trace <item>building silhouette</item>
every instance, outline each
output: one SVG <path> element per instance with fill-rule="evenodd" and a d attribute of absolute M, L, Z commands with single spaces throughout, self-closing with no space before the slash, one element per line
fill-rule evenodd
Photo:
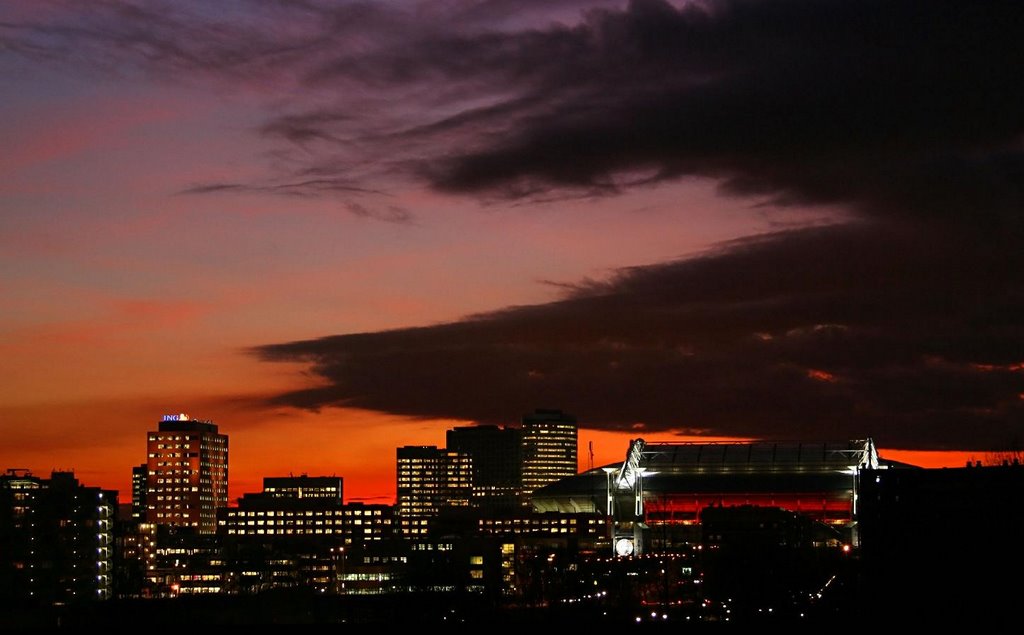
<path fill-rule="evenodd" d="M 323 538 L 331 544 L 346 545 L 365 542 L 378 542 L 391 538 L 393 530 L 393 507 L 384 504 L 342 503 L 342 477 L 312 477 L 303 475 L 296 477 L 265 477 L 262 493 L 247 493 L 240 498 L 237 507 L 220 509 L 218 513 L 218 535 L 230 537 L 254 536 L 281 539 L 305 537 Z"/>
<path fill-rule="evenodd" d="M 206 595 L 226 592 L 222 550 L 219 536 L 207 533 L 199 533 L 195 527 L 159 525 L 155 527 L 155 546 L 152 557 L 152 568 L 147 571 L 146 594 L 152 597 L 175 597 L 189 595 Z"/>
<path fill-rule="evenodd" d="M 397 448 L 397 501 L 396 510 L 400 535 L 409 538 L 425 538 L 428 533 L 429 523 L 445 507 L 468 507 L 472 494 L 472 460 L 468 454 L 434 446 L 405 446 Z"/>
<path fill-rule="evenodd" d="M 472 462 L 472 506 L 489 511 L 513 508 L 518 504 L 522 486 L 522 430 L 517 428 L 483 425 L 455 427 L 446 432 L 447 449 L 468 455 Z"/>
<path fill-rule="evenodd" d="M 131 598 L 152 597 L 156 581 L 157 526 L 133 519 L 118 521 L 115 525 L 115 570 L 114 587 L 115 597 L 120 599 Z"/>
<path fill-rule="evenodd" d="M 228 436 L 218 433 L 218 426 L 211 422 L 193 419 L 186 414 L 164 415 L 157 430 L 147 433 L 146 521 L 158 525 L 195 528 L 199 533 L 214 533 L 216 529 L 216 509 L 227 505 L 228 461 Z"/>
<path fill-rule="evenodd" d="M 144 521 L 146 517 L 146 512 L 147 508 L 146 501 L 148 474 L 147 464 L 145 463 L 132 468 L 132 487 L 131 510 L 131 519 L 138 521 Z"/>
<path fill-rule="evenodd" d="M 83 486 L 72 472 L 53 472 L 50 479 L 35 477 L 26 470 L 9 470 L 0 480 L 0 592 L 3 600 L 36 605 L 63 605 L 108 599 L 112 596 L 113 570 L 113 526 L 117 505 L 117 491 Z"/>
<path fill-rule="evenodd" d="M 528 505 L 531 496 L 535 490 L 565 478 L 571 477 L 577 474 L 577 423 L 576 418 L 559 410 L 539 409 L 522 417 L 522 501 Z"/>
<path fill-rule="evenodd" d="M 380 564 L 381 550 L 386 550 L 393 533 L 393 508 L 389 505 L 356 503 L 342 504 L 342 477 L 303 476 L 266 477 L 262 492 L 245 494 L 236 507 L 219 509 L 217 534 L 221 545 L 221 576 L 218 581 L 226 593 L 242 593 L 288 587 L 312 589 L 320 593 L 354 591 L 354 584 L 362 580 L 358 565 L 366 553 L 374 553 Z M 188 579 L 183 579 L 180 588 L 186 592 Z M 391 574 L 381 571 L 379 583 Z M 387 587 L 382 583 L 375 590 Z"/>
<path fill-rule="evenodd" d="M 863 613 L 877 618 L 893 616 L 916 619 L 921 616 L 937 620 L 954 620 L 974 615 L 992 624 L 1012 623 L 1019 618 L 1019 588 L 1012 578 L 1024 565 L 1024 554 L 1019 547 L 1020 529 L 1024 524 L 1024 468 L 1019 462 L 981 467 L 980 462 L 970 467 L 908 470 L 863 470 L 858 478 L 858 516 L 861 541 L 862 589 L 860 604 L 868 609 Z"/>

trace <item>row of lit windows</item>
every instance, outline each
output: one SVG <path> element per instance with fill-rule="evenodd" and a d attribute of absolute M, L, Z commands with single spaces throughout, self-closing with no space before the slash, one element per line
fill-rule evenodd
<path fill-rule="evenodd" d="M 275 511 L 246 511 L 242 510 L 232 512 L 241 517 L 251 516 L 249 517 L 297 516 L 301 515 L 308 516 L 359 516 L 382 516 L 382 509 L 345 509 L 343 510 L 318 510 L 312 511 L 308 510 L 302 511 L 295 510 Z"/>
<path fill-rule="evenodd" d="M 429 507 L 419 506 L 412 506 L 408 507 L 402 506 L 399 512 L 401 516 L 419 516 L 428 515 L 432 516 L 437 514 L 438 507 L 434 506 Z"/>
<path fill-rule="evenodd" d="M 492 526 L 496 525 L 519 526 L 527 525 L 534 526 L 551 526 L 556 525 L 569 526 L 573 526 L 577 524 L 577 518 L 517 518 L 515 519 L 481 519 L 479 522 L 481 526 Z M 582 524 L 591 524 L 596 525 L 605 523 L 605 520 L 601 518 L 586 518 Z"/>
<path fill-rule="evenodd" d="M 187 586 L 181 586 L 178 591 L 181 594 L 217 594 L 221 592 L 221 586 L 199 586 L 195 587 Z"/>
<path fill-rule="evenodd" d="M 431 480 L 425 481 L 411 481 L 408 479 L 398 478 L 398 489 L 406 491 L 411 490 L 442 490 L 446 489 L 453 490 L 469 490 L 472 486 L 472 482 L 468 476 L 457 479 L 446 481 Z"/>
<path fill-rule="evenodd" d="M 340 577 L 346 581 L 384 581 L 392 579 L 392 574 L 384 572 L 380 573 L 350 573 Z"/>
<path fill-rule="evenodd" d="M 226 521 L 221 519 L 220 523 L 222 526 L 229 523 L 245 526 L 276 526 L 280 525 L 303 526 L 318 526 L 327 525 L 341 527 L 347 526 L 351 523 L 344 522 L 340 519 L 315 520 L 309 519 L 284 519 L 252 520 L 243 521 L 230 518 Z M 382 520 L 376 523 L 366 523 L 366 531 L 368 532 L 374 527 L 386 526 L 390 524 L 390 520 Z M 357 520 L 350 524 L 354 526 L 362 527 L 362 521 Z"/>
<path fill-rule="evenodd" d="M 400 563 L 407 563 L 407 556 L 363 556 L 363 564 L 377 564 Z"/>
<path fill-rule="evenodd" d="M 571 422 L 545 421 L 545 422 L 527 423 L 523 430 L 528 435 L 531 433 L 547 433 L 554 430 L 563 431 L 575 431 L 578 427 L 576 423 Z"/>
<path fill-rule="evenodd" d="M 313 534 L 332 535 L 336 534 L 343 535 L 347 533 L 341 530 L 337 530 L 329 528 L 319 528 L 306 530 L 293 528 L 262 528 L 254 530 L 242 528 L 227 528 L 227 534 L 240 536 L 249 535 L 308 535 Z M 378 541 L 382 540 L 382 535 L 375 533 L 371 534 L 368 530 L 362 539 L 368 541 Z"/>
<path fill-rule="evenodd" d="M 534 534 L 538 533 L 561 534 L 575 533 L 577 528 L 553 527 L 533 527 L 516 529 L 516 533 L 530 533 Z M 489 533 L 498 533 L 511 531 L 510 527 L 496 527 L 494 528 L 482 528 L 482 531 Z M 586 532 L 589 533 L 596 533 L 594 532 Z"/>
<path fill-rule="evenodd" d="M 214 581 L 219 580 L 221 576 L 218 574 L 194 574 L 190 575 L 184 575 L 180 576 L 180 581 Z"/>
<path fill-rule="evenodd" d="M 451 551 L 454 546 L 450 543 L 440 543 L 436 544 L 428 543 L 419 543 L 412 546 L 412 550 L 423 551 Z"/>
<path fill-rule="evenodd" d="M 228 523 L 221 521 L 220 526 L 230 526 L 241 531 L 244 529 L 251 531 L 254 529 L 269 528 L 292 528 L 310 531 L 323 528 L 333 531 L 341 532 L 347 526 L 342 524 L 323 523 L 319 521 L 312 523 L 306 523 L 291 521 L 257 521 L 249 521 L 245 523 Z M 358 533 L 371 534 L 377 531 L 382 531 L 391 523 L 381 523 L 383 524 L 371 526 L 369 525 L 358 528 L 349 528 L 351 533 Z"/>
<path fill-rule="evenodd" d="M 274 512 L 267 512 L 266 522 L 272 522 L 286 519 L 297 520 L 301 522 L 320 522 L 325 521 L 337 523 L 346 522 L 354 525 L 365 524 L 387 524 L 391 520 L 380 515 L 372 516 L 368 512 L 366 518 L 352 518 L 350 514 L 341 515 L 336 512 L 316 512 L 315 516 L 310 516 L 309 513 L 280 511 L 275 513 L 279 517 L 273 518 Z M 248 512 L 229 509 L 227 513 L 228 518 L 245 522 L 247 515 L 251 523 L 255 517 L 261 525 L 264 519 L 263 512 Z"/>
<path fill-rule="evenodd" d="M 227 437 L 223 435 L 205 435 L 201 433 L 173 433 L 157 432 L 148 435 L 148 441 L 193 441 L 200 440 L 204 442 L 215 444 L 221 444 L 226 443 Z"/>

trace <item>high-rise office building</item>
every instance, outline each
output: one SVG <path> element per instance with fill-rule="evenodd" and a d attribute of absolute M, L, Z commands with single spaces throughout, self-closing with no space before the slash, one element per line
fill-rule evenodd
<path fill-rule="evenodd" d="M 146 502 L 147 480 L 148 471 L 147 464 L 142 464 L 132 468 L 132 487 L 131 514 L 132 520 L 139 521 L 144 521 L 146 518 Z"/>
<path fill-rule="evenodd" d="M 0 601 L 16 600 L 34 604 L 70 604 L 111 598 L 113 575 L 113 526 L 117 504 L 117 491 L 82 486 L 72 472 L 53 472 L 50 479 L 37 478 L 25 470 L 11 470 L 0 478 Z"/>
<path fill-rule="evenodd" d="M 523 501 L 528 504 L 531 494 L 536 490 L 548 484 L 577 474 L 577 423 L 575 417 L 558 410 L 538 409 L 533 413 L 525 415 L 522 420 L 522 487 Z"/>
<path fill-rule="evenodd" d="M 472 461 L 472 506 L 487 510 L 512 509 L 518 504 L 522 482 L 522 431 L 517 428 L 502 428 L 492 425 L 454 427 L 446 432 L 447 449 L 468 455 Z"/>
<path fill-rule="evenodd" d="M 405 446 L 397 448 L 397 504 L 396 508 L 399 524 L 399 532 L 406 537 L 427 537 L 429 520 L 435 517 L 443 507 L 468 506 L 472 493 L 472 460 L 467 454 L 434 446 Z"/>
<path fill-rule="evenodd" d="M 210 421 L 195 420 L 184 414 L 164 415 L 157 431 L 148 432 L 146 522 L 162 525 L 194 528 L 201 533 L 214 533 L 216 529 L 216 509 L 227 505 L 228 459 L 228 436 L 218 433 L 218 427 Z"/>

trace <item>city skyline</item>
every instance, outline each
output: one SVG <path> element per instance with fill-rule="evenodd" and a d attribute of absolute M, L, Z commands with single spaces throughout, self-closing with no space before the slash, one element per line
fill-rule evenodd
<path fill-rule="evenodd" d="M 361 502 L 392 505 L 397 509 L 402 507 L 402 452 L 434 452 L 440 462 L 448 453 L 458 463 L 466 461 L 467 454 L 448 451 L 437 442 L 447 438 L 450 444 L 453 433 L 476 428 L 484 431 L 495 426 L 457 426 L 439 431 L 434 443 L 395 446 L 392 451 L 390 492 L 366 496 L 365 484 L 351 483 L 358 494 L 342 496 L 338 491 L 338 502 Z M 124 489 L 108 488 L 118 495 L 119 506 L 131 509 L 132 519 L 145 521 L 147 502 L 151 510 L 159 493 L 146 484 L 154 477 L 149 476 L 147 464 L 159 462 L 160 454 L 154 454 L 154 430 L 146 433 L 145 457 L 141 465 L 128 465 L 129 485 Z M 345 471 L 342 466 L 328 467 L 320 471 L 301 468 L 261 471 L 257 468 L 241 479 L 228 479 L 227 506 L 234 507 L 247 495 L 266 491 L 268 481 L 312 478 L 344 480 Z M 1008 457 L 1020 457 L 1018 452 L 937 452 L 889 450 L 882 452 L 886 459 L 924 468 L 959 467 L 976 464 L 995 465 L 1006 461 Z M 619 465 L 628 454 L 634 439 L 640 439 L 642 435 L 592 432 L 586 436 L 590 441 L 578 441 L 577 446 L 584 443 L 587 449 L 577 452 L 577 473 L 582 474 L 592 469 Z M 655 435 L 646 437 L 648 442 L 672 444 L 676 443 L 743 444 L 756 440 L 719 437 L 690 437 Z M 220 427 L 216 422 L 182 413 L 163 414 L 155 424 L 174 430 L 179 425 L 216 429 Z M 5 472 L 24 472 L 40 479 L 51 473 L 81 476 L 73 467 L 62 466 L 41 470 L 30 467 L 4 467 Z M 523 423 L 531 417 L 549 415 L 564 416 L 560 410 L 538 409 L 532 413 L 525 413 L 521 422 L 504 426 L 500 430 L 521 432 Z M 492 470 L 496 460 L 506 464 L 509 457 L 496 454 L 499 444 L 488 454 L 485 463 Z M 490 504 L 481 499 L 474 499 L 473 505 L 488 508 Z M 455 471 L 464 478 L 470 474 L 464 467 Z M 216 435 L 225 445 L 229 434 Z M 529 499 L 518 495 L 515 506 Z M 388 489 L 374 483 L 374 492 Z M 393 461 L 396 450 L 399 458 L 397 465 Z M 783 442 L 797 442 L 791 439 L 776 439 Z M 226 462 L 220 469 L 227 471 Z M 199 478 L 198 470 L 192 477 Z M 595 447 L 594 439 L 601 445 Z"/>
<path fill-rule="evenodd" d="M 0 436 L 0 468 L 71 469 L 91 487 L 131 492 L 132 469 L 146 460 L 145 434 L 166 414 L 184 412 L 217 423 L 232 440 L 229 499 L 258 490 L 264 475 L 344 474 L 346 499 L 393 502 L 396 446 L 444 446 L 445 430 L 474 423 L 508 425 L 538 408 L 561 408 L 579 418 L 578 467 L 618 462 L 630 439 L 874 439 L 885 457 L 916 464 L 962 466 L 968 458 L 1021 449 L 1024 408 L 1024 229 L 1021 222 L 1022 52 L 1015 29 L 1024 9 L 1012 3 L 929 5 L 907 2 L 717 1 L 415 2 L 126 2 L 9 2 L 0 8 L 0 141 Z"/>

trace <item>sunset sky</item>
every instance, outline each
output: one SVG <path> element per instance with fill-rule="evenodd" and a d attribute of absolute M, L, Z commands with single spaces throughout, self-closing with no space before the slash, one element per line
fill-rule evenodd
<path fill-rule="evenodd" d="M 348 500 L 392 500 L 396 445 L 444 443 L 444 429 L 473 422 L 512 423 L 536 407 L 563 408 L 579 418 L 581 468 L 594 441 L 597 465 L 622 458 L 629 438 L 875 439 L 885 457 L 952 466 L 1024 445 L 1024 91 L 1023 2 L 927 3 L 898 0 L 638 1 L 462 0 L 348 2 L 323 0 L 127 1 L 7 0 L 0 13 L 0 468 L 74 469 L 83 482 L 130 492 L 130 467 L 145 461 L 145 435 L 166 412 L 214 420 L 230 438 L 230 497 L 258 489 L 263 475 L 342 474 Z"/>

